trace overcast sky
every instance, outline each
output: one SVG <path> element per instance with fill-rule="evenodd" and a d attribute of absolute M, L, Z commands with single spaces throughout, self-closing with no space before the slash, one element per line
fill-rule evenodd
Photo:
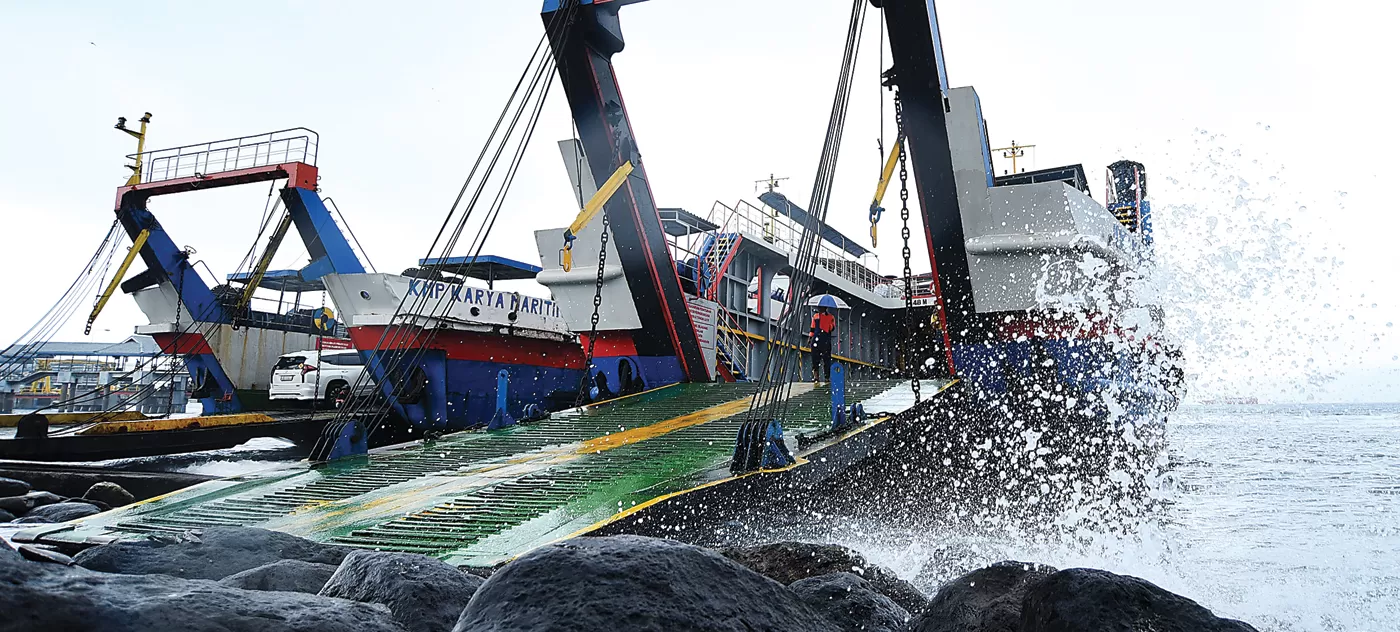
<path fill-rule="evenodd" d="M 1103 165 L 1126 156 L 1146 163 L 1158 218 L 1162 297 L 1173 329 L 1187 346 L 1197 394 L 1306 399 L 1310 382 L 1361 375 L 1376 385 L 1330 398 L 1400 400 L 1400 290 L 1391 158 L 1400 127 L 1394 116 L 1392 28 L 1400 14 L 1393 3 L 1288 1 L 959 0 L 939 3 L 950 81 L 979 89 L 993 144 L 1033 143 L 1030 168 L 1083 163 L 1100 202 Z M 319 131 L 322 194 L 335 197 L 379 269 L 398 272 L 421 257 L 542 29 L 536 2 L 472 2 L 433 3 L 0 3 L 0 119 L 6 147 L 0 154 L 0 207 L 7 234 L 0 252 L 0 340 L 17 338 L 60 295 L 106 232 L 132 140 L 110 128 L 116 117 L 155 113 L 148 149 L 303 126 Z M 614 60 L 658 203 L 707 213 L 715 200 L 754 199 L 754 180 L 773 174 L 790 177 L 782 191 L 806 201 L 825 126 L 849 3 L 840 1 L 655 0 L 623 9 L 627 49 Z M 487 252 L 538 262 L 531 231 L 568 223 L 576 209 L 554 141 L 571 136 L 567 105 L 555 93 Z M 190 245 L 219 276 L 232 271 L 254 238 L 268 188 L 251 186 L 158 199 L 152 207 L 177 243 Z M 832 207 L 832 223 L 854 237 L 866 235 L 865 210 L 878 170 L 879 98 L 876 20 L 868 25 Z M 92 339 L 119 340 L 144 320 L 129 298 L 118 296 L 98 323 Z M 886 273 L 899 270 L 897 231 L 888 215 L 879 252 Z M 305 264 L 300 243 L 283 247 L 277 267 Z M 928 270 L 919 239 L 914 268 Z M 80 322 L 59 335 L 79 340 Z"/>

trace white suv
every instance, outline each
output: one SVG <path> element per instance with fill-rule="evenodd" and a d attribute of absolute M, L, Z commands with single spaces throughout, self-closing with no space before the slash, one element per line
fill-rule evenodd
<path fill-rule="evenodd" d="M 355 350 L 332 350 L 320 351 L 310 350 L 281 355 L 272 372 L 269 394 L 270 400 L 293 400 L 306 401 L 319 400 L 329 407 L 334 407 L 338 400 L 348 399 L 352 388 L 365 369 L 362 359 Z"/>

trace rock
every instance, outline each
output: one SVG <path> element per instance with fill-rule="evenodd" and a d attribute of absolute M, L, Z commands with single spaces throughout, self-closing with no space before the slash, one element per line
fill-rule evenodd
<path fill-rule="evenodd" d="M 505 565 L 480 587 L 457 622 L 453 632 L 551 630 L 681 630 L 739 631 L 780 630 L 833 631 L 840 629 L 814 611 L 787 588 L 715 552 L 678 542 L 636 536 L 580 537 L 542 547 Z"/>
<path fill-rule="evenodd" d="M 296 592 L 315 594 L 319 593 L 329 578 L 337 571 L 337 566 L 291 559 L 285 559 L 228 576 L 218 581 L 221 585 L 248 590 Z"/>
<path fill-rule="evenodd" d="M 111 507 L 118 507 L 130 504 L 136 500 L 132 494 L 117 484 L 103 481 L 93 484 L 83 495 L 83 499 L 95 500 L 105 503 Z"/>
<path fill-rule="evenodd" d="M 733 547 L 720 549 L 720 553 L 752 570 L 786 585 L 802 579 L 839 572 L 857 573 L 880 592 L 893 600 L 908 612 L 919 612 L 929 601 L 917 588 L 888 569 L 868 564 L 861 554 L 844 546 L 798 542 L 783 542 L 749 547 Z"/>
<path fill-rule="evenodd" d="M 200 632 L 402 632 L 387 610 L 380 606 L 290 592 L 264 592 L 233 589 L 208 580 L 186 580 L 163 575 L 138 576 L 100 573 L 80 568 L 28 562 L 16 556 L 0 555 L 0 613 L 0 630 L 94 630 L 126 632 L 178 630 Z"/>
<path fill-rule="evenodd" d="M 483 580 L 433 558 L 414 554 L 357 550 L 348 555 L 320 591 L 321 596 L 343 598 L 386 605 L 404 628 L 413 632 L 442 632 L 452 628 Z"/>
<path fill-rule="evenodd" d="M 15 439 L 43 438 L 47 436 L 49 429 L 49 423 L 47 417 L 39 413 L 36 412 L 27 414 L 19 419 L 16 425 Z"/>
<path fill-rule="evenodd" d="M 0 511 L 4 511 L 13 516 L 21 516 L 32 508 L 32 504 L 21 495 L 16 497 L 6 497 L 0 498 Z"/>
<path fill-rule="evenodd" d="M 21 496 L 31 491 L 32 489 L 29 483 L 20 480 L 4 477 L 0 477 L 0 497 L 6 497 Z"/>
<path fill-rule="evenodd" d="M 83 503 L 92 505 L 96 507 L 101 511 L 107 511 L 113 508 L 112 506 L 102 501 L 88 498 L 72 498 L 65 502 Z"/>
<path fill-rule="evenodd" d="M 17 516 L 22 516 L 33 508 L 63 502 L 64 498 L 48 492 L 40 491 L 32 491 L 19 496 L 0 498 L 0 508 Z"/>
<path fill-rule="evenodd" d="M 1075 568 L 1057 572 L 1034 584 L 1025 595 L 1019 632 L 1081 632 L 1119 630 L 1150 630 L 1154 632 L 1256 632 L 1255 628 L 1243 622 L 1216 617 L 1211 611 L 1191 600 L 1170 592 L 1142 579 L 1094 569 Z"/>
<path fill-rule="evenodd" d="M 815 610 L 848 632 L 903 632 L 910 617 L 909 613 L 888 597 L 876 590 L 869 582 L 854 574 L 842 572 L 803 579 L 792 583 L 788 588 Z"/>
<path fill-rule="evenodd" d="M 82 551 L 75 558 L 79 565 L 92 570 L 128 574 L 164 574 L 191 579 L 219 579 L 283 559 L 295 559 L 309 562 L 338 565 L 353 548 L 321 544 L 283 533 L 248 527 L 213 527 L 199 531 L 197 537 L 112 543 Z"/>
<path fill-rule="evenodd" d="M 14 521 L 18 523 L 52 523 L 65 522 L 97 514 L 102 511 L 92 504 L 76 502 L 63 502 L 55 504 L 40 506 L 31 510 L 23 517 Z"/>
<path fill-rule="evenodd" d="M 972 571 L 944 584 L 925 609 L 920 612 L 910 626 L 911 632 L 1017 632 L 1022 614 L 1022 601 L 1028 589 L 1056 571 L 1053 567 L 1014 561 L 1003 561 L 988 567 Z"/>
<path fill-rule="evenodd" d="M 52 563 L 60 564 L 64 566 L 74 566 L 74 561 L 71 557 L 54 550 L 26 544 L 18 547 L 19 554 L 25 559 L 33 561 Z"/>
<path fill-rule="evenodd" d="M 5 523 L 10 522 L 16 519 L 15 515 L 3 509 L 0 509 L 0 523 Z"/>

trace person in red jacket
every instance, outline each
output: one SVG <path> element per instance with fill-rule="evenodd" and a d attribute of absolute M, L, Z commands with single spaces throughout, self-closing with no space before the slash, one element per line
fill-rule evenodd
<path fill-rule="evenodd" d="M 832 340 L 835 327 L 835 318 L 826 307 L 817 307 L 811 323 L 811 353 L 813 381 L 817 383 L 829 380 L 831 364 Z"/>

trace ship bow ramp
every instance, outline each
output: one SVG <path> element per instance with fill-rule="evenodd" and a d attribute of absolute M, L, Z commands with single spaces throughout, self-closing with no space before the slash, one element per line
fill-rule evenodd
<path fill-rule="evenodd" d="M 731 477 L 727 465 L 757 386 L 744 383 L 721 384 L 680 384 L 596 405 L 566 411 L 542 422 L 500 430 L 456 433 L 436 441 L 412 443 L 374 451 L 367 457 L 314 466 L 302 461 L 247 475 L 211 481 L 139 504 L 47 530 L 37 541 L 78 545 L 217 526 L 264 527 L 320 541 L 368 548 L 426 554 L 459 565 L 492 566 L 548 542 L 644 517 L 647 509 L 701 489 L 720 487 L 744 478 L 778 474 L 767 471 Z M 912 408 L 914 399 L 908 382 L 870 381 L 849 384 L 847 402 L 864 402 L 874 421 L 831 434 L 830 392 L 805 383 L 793 387 L 787 435 L 799 462 L 786 470 L 827 471 L 873 455 L 893 424 L 891 415 Z M 797 435 L 831 435 L 808 447 L 798 447 Z"/>

